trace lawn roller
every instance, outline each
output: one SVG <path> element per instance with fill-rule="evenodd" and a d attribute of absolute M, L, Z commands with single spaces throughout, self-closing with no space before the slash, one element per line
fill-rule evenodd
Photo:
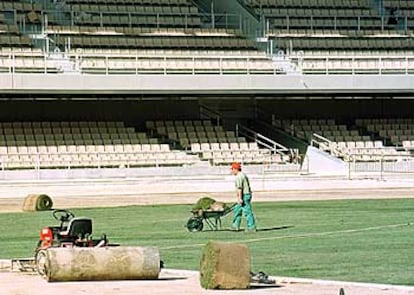
<path fill-rule="evenodd" d="M 92 219 L 85 217 L 76 217 L 71 211 L 62 209 L 55 209 L 52 214 L 55 219 L 60 222 L 60 226 L 48 226 L 41 229 L 40 233 L 40 237 L 35 250 L 34 261 L 37 272 L 41 275 L 45 275 L 46 249 L 53 247 L 91 247 L 118 246 L 116 245 L 109 245 L 106 235 L 104 234 L 98 239 L 94 239 L 92 236 Z"/>
<path fill-rule="evenodd" d="M 202 231 L 204 226 L 203 225 L 204 221 L 211 230 L 219 230 L 221 227 L 221 218 L 229 214 L 233 209 L 236 203 L 230 206 L 226 206 L 221 210 L 215 210 L 211 208 L 205 209 L 195 209 L 191 210 L 192 216 L 188 220 L 186 226 L 189 232 L 193 232 Z"/>

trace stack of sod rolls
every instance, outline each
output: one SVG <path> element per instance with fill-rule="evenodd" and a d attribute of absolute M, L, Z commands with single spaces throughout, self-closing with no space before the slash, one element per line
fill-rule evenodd
<path fill-rule="evenodd" d="M 49 210 L 52 209 L 53 205 L 53 201 L 52 200 L 48 195 L 44 194 L 29 194 L 24 200 L 23 207 L 22 205 L 22 210 L 26 212 L 41 211 Z"/>

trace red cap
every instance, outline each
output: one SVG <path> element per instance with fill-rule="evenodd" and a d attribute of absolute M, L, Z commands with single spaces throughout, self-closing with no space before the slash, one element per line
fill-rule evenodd
<path fill-rule="evenodd" d="M 231 165 L 231 167 L 232 169 L 241 170 L 241 164 L 237 162 L 233 162 Z"/>

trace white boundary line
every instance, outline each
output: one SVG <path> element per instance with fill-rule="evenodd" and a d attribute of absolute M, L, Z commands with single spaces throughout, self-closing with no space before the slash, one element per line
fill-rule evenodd
<path fill-rule="evenodd" d="M 252 239 L 239 240 L 236 242 L 241 242 L 250 243 L 271 240 L 289 239 L 302 238 L 313 237 L 333 235 L 340 234 L 363 232 L 382 229 L 409 226 L 414 225 L 409 222 L 408 223 L 404 223 L 389 225 L 376 226 L 357 229 L 352 229 L 336 231 L 331 231 L 315 233 L 303 234 L 298 235 L 280 236 L 267 237 Z M 160 247 L 161 250 L 167 250 L 187 248 L 200 247 L 206 245 L 200 243 L 198 244 L 192 244 L 178 245 L 172 246 Z"/>

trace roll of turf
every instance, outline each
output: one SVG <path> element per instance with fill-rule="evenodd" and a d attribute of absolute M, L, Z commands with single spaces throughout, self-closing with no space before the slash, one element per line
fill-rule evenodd
<path fill-rule="evenodd" d="M 212 204 L 216 202 L 215 200 L 209 197 L 201 197 L 193 207 L 192 210 L 207 210 Z"/>
<path fill-rule="evenodd" d="M 53 205 L 53 201 L 52 200 L 48 195 L 42 194 L 40 195 L 39 195 L 36 201 L 36 211 L 41 211 L 48 210 L 52 209 Z"/>
<path fill-rule="evenodd" d="M 206 289 L 245 289 L 250 287 L 250 256 L 248 247 L 244 244 L 240 244 L 216 242 L 209 241 L 204 248 L 200 263 L 200 285 Z"/>
<path fill-rule="evenodd" d="M 25 199 L 23 205 L 22 210 L 27 212 L 40 211 L 48 210 L 52 209 L 53 205 L 53 201 L 52 200 L 48 195 L 44 194 L 29 194 Z"/>
<path fill-rule="evenodd" d="M 160 257 L 158 247 L 128 247 L 118 246 L 120 247 L 82 248 L 50 248 L 46 251 L 45 276 L 48 282 L 67 281 L 91 281 L 114 280 L 134 280 L 157 279 L 160 272 Z"/>

